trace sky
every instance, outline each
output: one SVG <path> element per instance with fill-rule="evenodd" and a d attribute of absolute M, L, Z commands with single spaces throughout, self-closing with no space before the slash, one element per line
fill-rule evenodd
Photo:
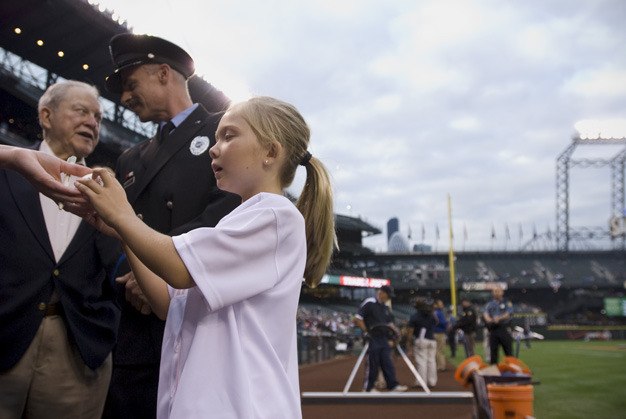
<path fill-rule="evenodd" d="M 557 230 L 556 161 L 577 134 L 583 137 L 626 137 L 626 0 L 528 0 L 524 1 L 468 0 L 272 0 L 102 0 L 100 4 L 125 19 L 134 32 L 161 36 L 182 46 L 195 58 L 197 73 L 237 102 L 253 95 L 271 95 L 296 105 L 312 129 L 310 152 L 324 162 L 332 176 L 336 213 L 360 218 L 383 231 L 362 241 L 375 251 L 387 251 L 386 222 L 393 217 L 399 218 L 400 232 L 411 246 L 424 243 L 441 252 L 450 248 L 450 218 L 455 250 L 485 250 L 529 248 L 534 233 L 544 238 Z M 610 168 L 571 168 L 569 190 L 569 226 L 607 226 L 612 213 Z M 615 156 L 624 146 L 578 146 L 572 158 L 608 159 Z M 305 175 L 302 168 L 289 191 L 298 195 Z"/>

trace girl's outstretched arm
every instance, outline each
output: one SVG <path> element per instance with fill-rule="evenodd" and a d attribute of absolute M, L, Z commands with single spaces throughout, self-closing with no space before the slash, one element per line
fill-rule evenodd
<path fill-rule="evenodd" d="M 124 244 L 124 250 L 136 281 L 148 302 L 152 311 L 162 320 L 166 319 L 170 301 L 170 298 L 165 281 L 150 270 L 143 264 L 126 244 Z"/>

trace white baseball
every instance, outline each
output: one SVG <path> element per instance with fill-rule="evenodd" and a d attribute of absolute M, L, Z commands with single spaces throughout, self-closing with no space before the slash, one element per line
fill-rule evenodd
<path fill-rule="evenodd" d="M 99 177 L 97 177 L 94 179 L 93 174 L 94 173 L 89 173 L 85 175 L 80 179 L 88 180 L 93 179 L 97 182 L 102 186 L 103 184 L 103 182 L 101 178 Z"/>

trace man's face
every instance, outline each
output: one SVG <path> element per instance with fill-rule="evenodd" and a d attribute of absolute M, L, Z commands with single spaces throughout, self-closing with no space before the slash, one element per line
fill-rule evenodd
<path fill-rule="evenodd" d="M 45 107 L 40 111 L 40 120 L 46 131 L 46 137 L 52 149 L 58 157 L 65 159 L 73 155 L 80 159 L 86 157 L 93 152 L 98 142 L 100 125 L 102 116 L 100 103 L 91 89 L 80 87 L 71 87 L 65 96 L 54 109 Z"/>
<path fill-rule="evenodd" d="M 391 299 L 391 298 L 388 293 L 384 291 L 379 289 L 377 292 L 377 297 L 379 302 L 380 301 L 382 303 L 386 303 L 387 301 Z"/>
<path fill-rule="evenodd" d="M 158 110 L 161 109 L 164 98 L 164 89 L 159 77 L 159 65 L 155 64 L 146 64 L 137 66 L 122 70 L 121 76 L 122 84 L 121 102 L 135 113 L 142 122 L 146 122 L 151 121 L 156 122 L 167 119 L 167 115 L 164 119 Z"/>
<path fill-rule="evenodd" d="M 498 300 L 502 299 L 504 292 L 501 288 L 494 288 L 492 292 L 493 297 Z"/>

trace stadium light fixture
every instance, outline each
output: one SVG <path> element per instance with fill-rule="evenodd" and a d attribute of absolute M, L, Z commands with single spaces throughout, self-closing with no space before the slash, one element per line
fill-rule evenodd
<path fill-rule="evenodd" d="M 36 44 L 41 47 L 42 46 L 44 45 L 44 41 L 40 39 L 36 41 Z"/>
<path fill-rule="evenodd" d="M 83 70 L 87 71 L 89 69 L 89 65 L 85 63 L 85 64 L 82 65 Z"/>
<path fill-rule="evenodd" d="M 20 35 L 22 32 L 21 28 L 17 27 L 14 28 L 14 33 L 18 35 Z"/>
<path fill-rule="evenodd" d="M 64 51 L 58 51 L 57 54 L 60 58 L 64 57 Z"/>

